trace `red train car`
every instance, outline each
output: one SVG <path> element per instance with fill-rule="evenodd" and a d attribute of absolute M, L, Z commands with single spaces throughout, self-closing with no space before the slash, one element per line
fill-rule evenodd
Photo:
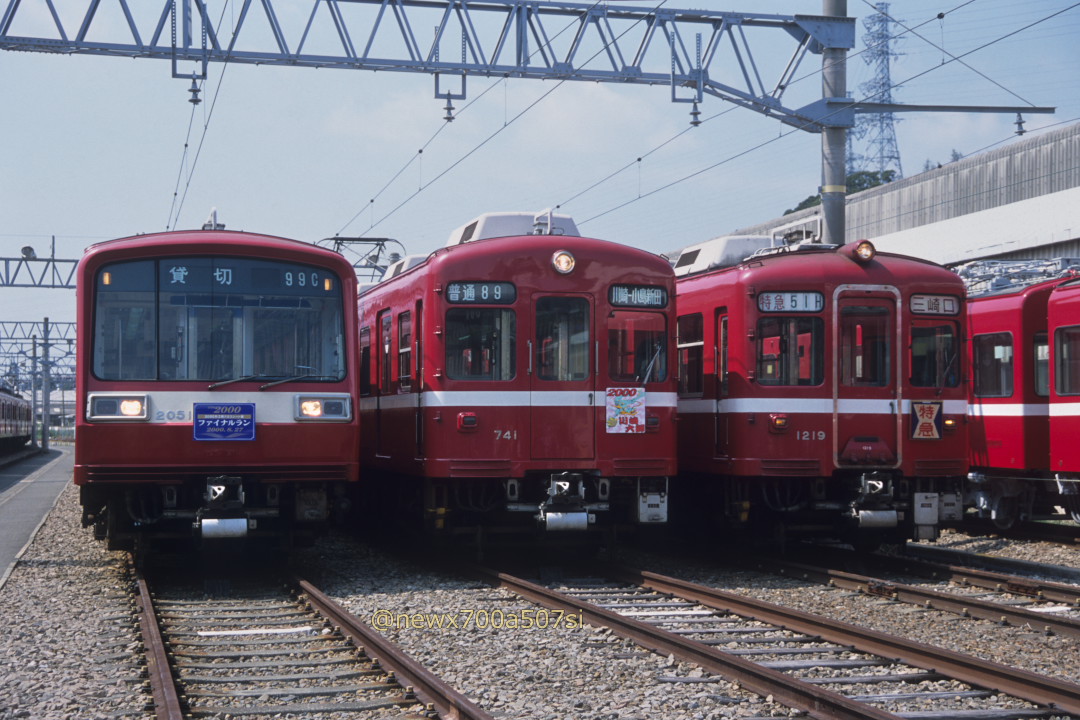
<path fill-rule="evenodd" d="M 409 257 L 388 269 L 383 281 L 361 294 L 360 348 L 365 380 L 360 407 L 364 424 L 363 463 L 384 473 L 381 490 L 414 518 L 423 518 L 428 529 L 449 531 L 542 528 L 549 530 L 589 530 L 626 523 L 666 523 L 668 480 L 675 472 L 675 382 L 668 366 L 674 313 L 674 276 L 670 265 L 660 256 L 608 242 L 579 237 L 570 218 L 546 215 L 543 234 L 535 234 L 532 214 L 488 214 L 454 232 L 448 245 L 426 257 Z"/>
<path fill-rule="evenodd" d="M 31 437 L 33 426 L 30 402 L 15 392 L 5 387 L 0 386 L 0 452 L 7 453 L 18 449 L 25 445 Z"/>
<path fill-rule="evenodd" d="M 359 479 L 359 432 L 356 408 L 359 373 L 356 355 L 356 276 L 350 264 L 338 254 L 305 243 L 262 235 L 221 231 L 193 231 L 144 235 L 97 244 L 89 248 L 78 266 L 77 415 L 74 481 L 80 487 L 84 522 L 117 547 L 157 538 L 271 537 L 283 540 L 309 536 L 326 523 L 347 484 Z"/>
<path fill-rule="evenodd" d="M 808 242 L 772 248 L 770 238 L 721 238 L 684 250 L 677 262 L 680 476 L 700 492 L 697 508 L 708 514 L 710 523 L 735 526 L 760 523 L 787 533 L 832 533 L 866 544 L 906 538 L 935 538 L 941 521 L 959 518 L 960 491 L 967 466 L 965 362 L 964 286 L 958 277 L 938 265 L 912 258 L 877 252 L 866 240 L 841 247 Z"/>
<path fill-rule="evenodd" d="M 1052 292 L 1048 304 L 1048 328 L 1053 338 L 1050 348 L 1050 468 L 1055 482 L 1051 488 L 1056 491 L 1062 505 L 1076 523 L 1080 523 L 1080 449 L 1076 440 L 1080 435 L 1080 280 L 1074 277 L 1057 285 Z"/>
<path fill-rule="evenodd" d="M 1078 262 L 1065 258 L 1050 260 L 976 261 L 957 268 L 970 290 L 968 308 L 972 373 L 970 404 L 971 471 L 965 494 L 965 505 L 974 508 L 977 517 L 991 520 L 998 527 L 1006 530 L 1038 513 L 1051 512 L 1054 505 L 1063 505 L 1080 521 L 1076 478 L 1080 477 L 1080 463 L 1069 434 L 1077 429 L 1070 418 L 1070 395 L 1077 391 L 1069 379 L 1070 329 L 1075 323 L 1077 305 L 1070 303 Z"/>

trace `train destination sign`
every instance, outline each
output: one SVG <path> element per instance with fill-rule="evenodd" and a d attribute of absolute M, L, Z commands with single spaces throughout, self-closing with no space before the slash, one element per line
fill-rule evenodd
<path fill-rule="evenodd" d="M 959 300 L 954 296 L 917 294 L 910 297 L 910 308 L 913 313 L 933 315 L 959 315 Z"/>
<path fill-rule="evenodd" d="M 651 286 L 626 285 L 611 285 L 609 292 L 609 300 L 612 306 L 651 308 L 663 308 L 667 306 L 668 300 L 666 288 Z"/>
<path fill-rule="evenodd" d="M 762 292 L 757 297 L 758 310 L 766 313 L 819 312 L 824 309 L 824 295 L 819 292 Z"/>
<path fill-rule="evenodd" d="M 447 302 L 459 304 L 513 304 L 516 299 L 516 288 L 512 283 L 483 281 L 485 282 L 453 282 L 448 284 L 446 292 Z"/>

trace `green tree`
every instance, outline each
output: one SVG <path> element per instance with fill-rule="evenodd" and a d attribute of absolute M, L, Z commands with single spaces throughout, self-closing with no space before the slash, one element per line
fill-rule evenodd
<path fill-rule="evenodd" d="M 852 194 L 894 181 L 896 177 L 896 170 L 887 170 L 883 171 L 858 171 L 848 174 L 846 178 L 846 184 L 847 194 Z M 787 210 L 784 214 L 790 214 L 807 208 L 816 206 L 821 204 L 820 194 L 807 197 L 794 208 Z"/>

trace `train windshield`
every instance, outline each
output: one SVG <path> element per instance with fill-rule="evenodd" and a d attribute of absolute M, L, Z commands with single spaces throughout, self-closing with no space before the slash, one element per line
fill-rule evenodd
<path fill-rule="evenodd" d="M 614 310 L 608 322 L 608 353 L 609 375 L 612 380 L 631 382 L 657 382 L 667 380 L 667 334 L 665 317 L 660 313 L 641 311 Z"/>
<path fill-rule="evenodd" d="M 824 381 L 824 324 L 820 317 L 795 317 L 771 316 L 759 319 L 757 371 L 758 381 L 763 385 L 775 385 L 780 386 L 797 385 L 816 386 Z"/>
<path fill-rule="evenodd" d="M 459 380 L 512 380 L 515 376 L 516 317 L 513 310 L 488 308 L 451 308 L 446 314 L 446 371 L 449 378 Z"/>
<path fill-rule="evenodd" d="M 247 377 L 270 380 L 298 377 L 312 381 L 339 381 L 345 377 L 345 336 L 341 279 L 325 268 L 266 260 L 226 257 L 178 257 L 110 264 L 104 267 L 97 276 L 94 315 L 93 363 L 95 376 L 104 380 L 193 380 L 217 382 Z"/>
<path fill-rule="evenodd" d="M 569 297 L 543 297 L 536 302 L 536 323 L 538 362 L 537 376 L 542 380 L 561 381 L 578 381 L 589 377 L 589 346 L 590 334 L 589 319 L 590 309 L 589 302 L 583 298 Z"/>
<path fill-rule="evenodd" d="M 911 386 L 930 388 L 957 387 L 960 377 L 960 353 L 955 324 L 951 322 L 928 322 L 918 321 L 911 329 Z M 1007 349 L 1003 344 L 994 345 L 993 339 L 981 348 L 999 361 L 995 372 L 1007 372 L 1009 376 L 1007 391 L 1004 378 L 992 379 L 988 373 L 980 373 L 976 369 L 976 376 L 986 382 L 985 389 L 1008 395 L 1012 393 L 1011 379 L 1012 345 L 1009 337 Z M 1007 369 L 1001 370 L 1006 363 Z"/>

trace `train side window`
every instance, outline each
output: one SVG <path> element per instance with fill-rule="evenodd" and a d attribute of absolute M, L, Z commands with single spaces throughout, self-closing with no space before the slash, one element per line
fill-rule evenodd
<path fill-rule="evenodd" d="M 760 319 L 758 325 L 757 358 L 757 380 L 764 385 L 800 385 L 805 386 L 820 385 L 824 379 L 824 323 L 820 317 L 797 317 L 769 316 Z"/>
<path fill-rule="evenodd" d="M 1014 358 L 1013 339 L 1010 332 L 977 335 L 972 339 L 974 394 L 978 397 L 1010 397 L 1013 393 Z"/>
<path fill-rule="evenodd" d="M 841 383 L 847 386 L 882 387 L 889 385 L 891 351 L 889 314 L 887 308 L 871 306 L 850 306 L 842 308 L 840 334 Z"/>
<path fill-rule="evenodd" d="M 1080 326 L 1059 327 L 1055 331 L 1055 387 L 1058 395 L 1075 395 L 1080 394 Z"/>
<path fill-rule="evenodd" d="M 516 371 L 516 316 L 513 310 L 488 308 L 452 308 L 446 312 L 446 373 L 448 378 L 459 380 L 490 380 L 501 381 L 514 379 Z"/>
<path fill-rule="evenodd" d="M 536 302 L 536 331 L 538 359 L 537 377 L 542 380 L 559 381 L 578 381 L 588 378 L 590 370 L 589 366 L 590 350 L 589 302 L 583 298 L 569 297 L 543 297 Z"/>
<path fill-rule="evenodd" d="M 372 391 L 371 368 L 371 355 L 370 328 L 365 327 L 360 330 L 360 393 L 364 396 L 370 396 Z"/>
<path fill-rule="evenodd" d="M 1049 397 L 1049 346 L 1047 332 L 1035 333 L 1033 340 L 1034 391 L 1037 396 L 1044 397 Z"/>
<path fill-rule="evenodd" d="M 667 379 L 667 332 L 665 316 L 659 313 L 636 310 L 613 310 L 608 321 L 608 372 L 611 380 L 629 382 L 658 382 Z"/>
<path fill-rule="evenodd" d="M 679 369 L 679 395 L 684 396 L 701 396 L 704 391 L 704 369 L 703 364 L 704 354 L 703 317 L 701 312 L 677 317 L 677 342 Z"/>
<path fill-rule="evenodd" d="M 928 321 L 918 320 L 911 330 L 910 359 L 910 382 L 912 386 L 938 388 L 958 386 L 960 379 L 960 361 L 955 322 L 947 321 L 932 324 Z M 1005 396 L 1010 395 L 1012 391 L 1012 345 L 1010 336 L 1008 340 L 1008 391 Z M 1006 354 L 1003 349 L 999 354 Z M 1005 377 L 998 382 L 1005 382 Z"/>
<path fill-rule="evenodd" d="M 412 330 L 411 313 L 407 311 L 398 315 L 398 377 L 402 389 L 407 390 L 411 387 L 411 364 L 412 342 Z"/>

